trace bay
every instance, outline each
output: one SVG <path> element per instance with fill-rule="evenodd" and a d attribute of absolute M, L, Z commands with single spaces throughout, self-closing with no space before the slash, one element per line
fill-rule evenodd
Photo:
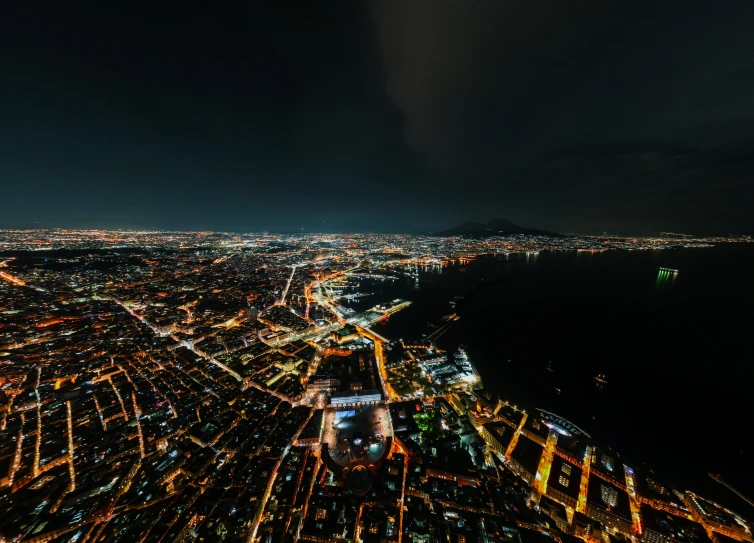
<path fill-rule="evenodd" d="M 730 507 L 747 517 L 754 517 L 750 506 L 709 478 L 707 472 L 718 473 L 745 494 L 754 496 L 754 475 L 750 434 L 754 351 L 754 245 L 728 244 L 706 249 L 679 249 L 656 251 L 559 252 L 524 255 L 489 255 L 465 264 L 419 270 L 418 278 L 362 285 L 362 291 L 376 292 L 374 297 L 361 300 L 367 306 L 398 297 L 415 302 L 376 329 L 389 339 L 419 339 L 443 315 L 457 311 L 461 318 L 438 342 L 439 348 L 454 350 L 463 343 L 483 378 L 485 386 L 520 406 L 546 408 L 567 418 L 589 432 L 599 444 L 621 451 L 625 463 L 653 468 L 681 490 L 690 489 Z M 594 377 L 601 374 L 608 383 L 600 388 Z M 679 270 L 677 274 L 661 274 L 660 267 Z M 463 296 L 454 309 L 450 303 L 457 296 Z"/>

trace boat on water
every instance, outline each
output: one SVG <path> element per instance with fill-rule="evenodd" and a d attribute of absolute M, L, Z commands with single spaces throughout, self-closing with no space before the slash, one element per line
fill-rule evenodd
<path fill-rule="evenodd" d="M 550 372 L 554 372 L 554 370 L 551 365 L 551 361 L 549 361 L 546 369 Z"/>
<path fill-rule="evenodd" d="M 599 384 L 608 384 L 608 382 L 604 374 L 600 374 L 594 377 L 595 381 Z"/>
<path fill-rule="evenodd" d="M 456 353 L 454 353 L 454 363 L 460 370 L 463 375 L 463 380 L 470 382 L 477 382 L 481 387 L 481 376 L 474 365 L 469 358 L 465 350 L 465 345 L 460 345 Z"/>
<path fill-rule="evenodd" d="M 463 346 L 459 346 L 458 351 L 454 354 L 454 358 L 456 362 L 456 364 L 470 371 L 473 371 L 473 367 L 465 350 Z"/>

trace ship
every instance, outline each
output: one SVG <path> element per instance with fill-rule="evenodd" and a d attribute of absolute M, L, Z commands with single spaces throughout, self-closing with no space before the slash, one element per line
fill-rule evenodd
<path fill-rule="evenodd" d="M 595 381 L 600 384 L 608 384 L 608 382 L 604 374 L 601 374 L 594 377 Z"/>
<path fill-rule="evenodd" d="M 554 372 L 554 370 L 551 365 L 551 361 L 549 361 L 546 369 L 550 372 Z"/>

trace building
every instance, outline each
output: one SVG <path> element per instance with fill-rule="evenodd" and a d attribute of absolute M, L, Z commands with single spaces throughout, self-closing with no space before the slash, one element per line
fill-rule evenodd
<path fill-rule="evenodd" d="M 629 502 L 629 497 L 626 491 L 598 477 L 591 475 L 589 482 L 587 496 L 587 515 L 591 518 L 599 521 L 608 528 L 628 535 L 632 534 L 632 520 Z"/>
<path fill-rule="evenodd" d="M 361 405 L 377 403 L 382 400 L 382 395 L 378 390 L 374 389 L 359 391 L 336 392 L 331 394 L 330 399 L 330 404 L 336 406 L 342 406 Z"/>
<path fill-rule="evenodd" d="M 559 456 L 555 456 L 552 463 L 546 489 L 546 495 L 558 502 L 563 504 L 568 507 L 575 509 L 578 501 L 580 490 L 580 482 L 582 474 L 582 469 L 566 461 Z"/>
<path fill-rule="evenodd" d="M 660 511 L 643 504 L 641 508 L 641 514 L 644 530 L 642 537 L 644 543 L 712 543 L 703 526 L 698 523 L 676 515 L 672 515 L 664 511 Z"/>
<path fill-rule="evenodd" d="M 468 409 L 466 403 L 457 393 L 453 393 L 450 397 L 450 402 L 456 411 L 461 415 L 465 413 Z"/>
<path fill-rule="evenodd" d="M 568 516 L 564 506 L 556 501 L 545 496 L 542 496 L 540 503 L 540 511 L 552 518 L 554 520 L 557 527 L 565 532 L 569 532 Z"/>
<path fill-rule="evenodd" d="M 336 389 L 340 384 L 340 380 L 332 375 L 316 375 L 311 377 L 306 387 L 308 392 L 315 392 L 330 391 Z"/>
<path fill-rule="evenodd" d="M 481 430 L 481 434 L 489 449 L 500 456 L 504 456 L 514 433 L 513 429 L 501 422 L 491 422 L 483 425 Z"/>
<path fill-rule="evenodd" d="M 528 484 L 532 484 L 543 452 L 543 447 L 531 440 L 521 436 L 518 441 L 514 450 L 512 453 L 508 464 L 512 471 L 527 482 Z"/>
<path fill-rule="evenodd" d="M 598 542 L 602 541 L 602 524 L 598 521 L 591 519 L 584 514 L 579 512 L 575 512 L 572 523 L 572 531 L 575 536 L 587 541 L 594 542 Z"/>
<path fill-rule="evenodd" d="M 330 338 L 338 344 L 342 344 L 357 340 L 359 339 L 359 335 L 355 327 L 349 325 L 345 325 L 342 329 L 338 330 L 332 332 Z"/>
<path fill-rule="evenodd" d="M 710 534 L 714 533 L 715 538 L 723 542 L 723 537 L 741 541 L 753 541 L 751 526 L 742 518 L 732 511 L 716 503 L 701 497 L 691 492 L 686 492 L 685 502 L 695 520 L 702 523 Z"/>

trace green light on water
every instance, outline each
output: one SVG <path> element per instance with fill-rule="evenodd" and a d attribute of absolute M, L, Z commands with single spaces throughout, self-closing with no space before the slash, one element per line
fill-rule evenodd
<path fill-rule="evenodd" d="M 668 268 L 660 267 L 658 273 L 656 281 L 656 285 L 661 285 L 666 284 L 669 282 L 676 272 L 675 270 Z"/>

